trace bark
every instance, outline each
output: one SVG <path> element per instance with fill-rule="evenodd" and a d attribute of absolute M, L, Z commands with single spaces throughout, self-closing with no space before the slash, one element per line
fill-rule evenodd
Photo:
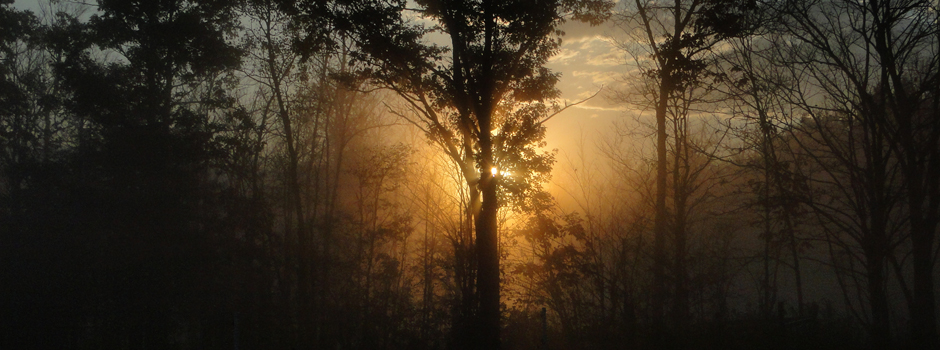
<path fill-rule="evenodd" d="M 894 99 L 908 102 L 894 107 L 899 123 L 899 140 L 903 153 L 898 156 L 905 158 L 902 164 L 906 190 L 905 195 L 909 212 L 912 265 L 913 271 L 913 288 L 912 299 L 909 305 L 912 347 L 920 349 L 935 349 L 940 347 L 937 330 L 934 278 L 934 247 L 936 240 L 937 217 L 936 203 L 938 199 L 936 181 L 938 158 L 938 150 L 936 146 L 930 147 L 940 135 L 939 125 L 934 122 L 925 146 L 918 143 L 913 124 L 917 103 L 909 101 L 908 96 L 899 96 Z M 936 106 L 936 96 L 932 111 L 935 115 L 939 111 Z"/>
<path fill-rule="evenodd" d="M 666 261 L 665 246 L 665 237 L 667 233 L 667 220 L 666 203 L 667 185 L 666 118 L 667 98 L 669 91 L 665 84 L 661 84 L 656 112 L 657 134 L 657 165 L 656 188 L 656 204 L 654 222 L 653 282 L 652 315 L 654 326 L 662 332 L 664 317 L 665 293 L 665 265 Z"/>
<path fill-rule="evenodd" d="M 500 282 L 497 231 L 497 215 L 498 204 L 496 200 L 496 185 L 495 180 L 492 176 L 484 175 L 481 179 L 483 201 L 481 209 L 476 221 L 476 247 L 478 263 L 477 290 L 479 297 L 479 349 L 499 349 L 500 345 L 499 332 L 500 312 L 500 293 L 499 286 Z"/>
<path fill-rule="evenodd" d="M 492 141 L 489 131 L 480 132 L 481 155 L 481 175 L 479 186 L 482 197 L 482 204 L 476 220 L 476 239 L 475 244 L 478 265 L 477 274 L 477 291 L 479 299 L 479 308 L 478 312 L 479 324 L 479 349 L 499 349 L 500 345 L 499 331 L 500 315 L 500 279 L 497 229 L 497 214 L 499 206 L 497 199 L 497 178 L 489 171 L 493 166 Z M 481 130 L 486 130 L 490 130 L 490 118 L 479 118 Z"/>
<path fill-rule="evenodd" d="M 905 51 L 895 52 L 900 43 L 892 43 L 892 33 L 899 25 L 897 19 L 905 16 L 909 10 L 891 1 L 871 1 L 868 5 L 875 24 L 874 33 L 875 49 L 883 65 L 881 69 L 881 102 L 887 104 L 898 123 L 898 129 L 893 141 L 900 144 L 902 173 L 905 179 L 906 191 L 905 195 L 909 211 L 911 250 L 913 273 L 913 296 L 910 308 L 912 347 L 920 349 L 935 349 L 940 347 L 937 330 L 934 279 L 934 247 L 936 231 L 936 206 L 928 204 L 929 193 L 935 195 L 936 178 L 925 183 L 925 173 L 937 175 L 929 170 L 936 167 L 938 123 L 929 123 L 927 142 L 919 143 L 913 120 L 918 113 L 917 109 L 925 101 L 919 100 L 905 81 L 903 62 Z M 935 119 L 938 111 L 936 105 L 938 96 L 934 95 L 934 107 L 931 111 Z"/>
<path fill-rule="evenodd" d="M 690 194 L 689 153 L 687 136 L 689 131 L 685 128 L 686 121 L 677 116 L 673 123 L 674 133 L 673 185 L 674 196 L 673 201 L 674 210 L 673 231 L 674 246 L 673 259 L 674 279 L 675 283 L 672 315 L 673 333 L 678 334 L 686 334 L 689 315 L 689 299 L 687 257 L 688 233 L 687 229 L 688 211 L 688 201 Z M 681 338 L 677 347 L 682 348 Z"/>
<path fill-rule="evenodd" d="M 800 317 L 804 316 L 804 302 L 803 287 L 800 263 L 798 245 L 799 245 L 793 225 L 789 204 L 785 204 L 784 213 L 784 219 L 785 229 L 788 235 L 790 242 L 790 250 L 793 267 L 796 291 L 797 292 L 798 314 Z"/>
<path fill-rule="evenodd" d="M 499 207 L 497 196 L 497 179 L 489 170 L 495 166 L 491 133 L 493 129 L 492 118 L 496 100 L 492 70 L 493 43 L 495 35 L 495 18 L 491 9 L 492 1 L 484 1 L 483 8 L 485 15 L 483 80 L 475 113 L 479 128 L 480 162 L 480 180 L 478 184 L 482 198 L 481 208 L 476 220 L 476 248 L 478 268 L 477 273 L 477 291 L 479 299 L 478 319 L 479 333 L 479 350 L 500 350 L 500 274 L 497 229 L 497 215 Z"/>
<path fill-rule="evenodd" d="M 312 285 L 310 279 L 309 249 L 310 245 L 305 219 L 299 175 L 299 156 L 297 150 L 289 108 L 283 95 L 282 86 L 284 76 L 280 73 L 280 69 L 276 64 L 277 60 L 272 31 L 273 20 L 269 17 L 271 9 L 267 9 L 264 32 L 266 43 L 267 55 L 266 62 L 269 75 L 271 89 L 274 95 L 278 116 L 284 130 L 288 159 L 287 179 L 290 196 L 290 206 L 296 219 L 295 233 L 297 241 L 297 277 L 299 314 L 299 321 L 303 328 L 312 322 L 309 318 L 312 314 L 310 299 Z M 307 343 L 307 338 L 302 330 L 298 339 L 303 343 Z"/>
<path fill-rule="evenodd" d="M 936 324 L 936 313 L 934 279 L 933 249 L 935 242 L 935 235 L 936 225 L 929 225 L 920 210 L 919 204 L 924 202 L 911 203 L 911 235 L 913 270 L 913 298 L 910 308 L 912 344 L 913 348 L 928 349 L 936 349 L 939 345 Z M 921 197 L 913 194 L 909 194 L 913 198 Z"/>
<path fill-rule="evenodd" d="M 868 257 L 867 266 L 868 288 L 870 293 L 871 313 L 872 318 L 870 329 L 873 349 L 888 349 L 891 341 L 889 321 L 889 310 L 886 292 L 884 271 L 885 257 L 881 252 L 870 251 L 865 253 Z M 881 250 L 883 247 L 873 247 L 870 249 Z"/>
<path fill-rule="evenodd" d="M 877 120 L 883 120 L 882 110 L 871 109 L 864 121 L 865 133 L 870 136 L 865 138 L 866 143 L 863 147 L 866 153 L 866 159 L 872 166 L 866 171 L 868 207 L 867 215 L 871 221 L 870 232 L 864 232 L 862 245 L 865 254 L 871 310 L 871 332 L 873 349 L 888 349 L 891 345 L 891 335 L 889 319 L 889 306 L 887 298 L 885 270 L 887 266 L 887 257 L 890 253 L 888 231 L 889 216 L 893 202 L 889 200 L 888 167 L 886 156 L 883 152 L 884 147 L 883 128 L 877 124 Z"/>

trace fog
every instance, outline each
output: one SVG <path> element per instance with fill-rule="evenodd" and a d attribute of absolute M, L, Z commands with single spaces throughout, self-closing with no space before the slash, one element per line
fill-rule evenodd
<path fill-rule="evenodd" d="M 932 349 L 938 345 L 937 293 L 940 211 L 940 49 L 936 1 L 892 1 L 862 4 L 844 0 L 761 2 L 735 1 L 401 1 L 175 0 L 17 1 L 0 1 L 0 348 L 146 349 Z"/>

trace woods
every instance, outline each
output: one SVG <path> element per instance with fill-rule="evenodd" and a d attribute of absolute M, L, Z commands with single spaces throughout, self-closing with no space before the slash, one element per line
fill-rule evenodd
<path fill-rule="evenodd" d="M 0 348 L 356 349 L 929 349 L 939 347 L 936 262 L 940 249 L 940 32 L 934 0 L 694 0 L 640 1 L 572 0 L 454 1 L 159 0 L 37 1 L 26 11 L 20 1 L 0 0 Z M 626 73 L 600 91 L 569 98 L 555 59 L 575 48 L 564 31 L 582 27 L 610 43 Z M 564 132 L 580 149 L 558 149 L 548 132 L 559 118 L 585 118 L 598 99 L 618 106 L 623 116 L 594 133 Z"/>

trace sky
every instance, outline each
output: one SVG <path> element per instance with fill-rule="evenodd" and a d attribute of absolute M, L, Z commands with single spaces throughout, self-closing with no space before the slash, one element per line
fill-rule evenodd
<path fill-rule="evenodd" d="M 610 23 L 594 26 L 574 21 L 570 21 L 562 25 L 561 30 L 565 32 L 559 53 L 549 61 L 547 67 L 562 75 L 557 86 L 561 92 L 562 104 L 577 102 L 596 94 L 595 97 L 579 105 L 569 108 L 546 123 L 547 129 L 547 149 L 558 149 L 559 166 L 568 159 L 581 152 L 580 147 L 591 148 L 585 153 L 592 153 L 596 142 L 602 139 L 616 122 L 633 122 L 638 112 L 608 98 L 612 89 L 617 89 L 627 78 L 629 56 L 615 46 L 610 37 L 617 37 L 620 30 Z M 39 12 L 38 0 L 15 0 L 14 7 Z"/>
<path fill-rule="evenodd" d="M 596 144 L 609 135 L 615 123 L 635 124 L 636 119 L 653 119 L 650 111 L 638 111 L 634 107 L 608 99 L 612 89 L 621 89 L 629 79 L 633 59 L 614 44 L 612 38 L 622 36 L 620 30 L 610 22 L 594 27 L 581 23 L 571 21 L 560 27 L 566 34 L 558 54 L 550 60 L 547 67 L 562 75 L 558 84 L 563 102 L 574 103 L 597 93 L 593 99 L 568 109 L 546 123 L 548 149 L 559 149 L 558 162 L 555 167 L 553 185 L 548 188 L 558 197 L 563 192 L 554 185 L 566 186 L 568 171 L 579 162 L 578 157 L 582 153 L 600 163 L 596 156 Z M 14 7 L 39 11 L 38 0 L 15 0 Z M 646 143 L 652 145 L 652 138 Z"/>
<path fill-rule="evenodd" d="M 630 120 L 625 106 L 608 98 L 612 90 L 620 88 L 628 77 L 627 55 L 614 44 L 611 38 L 617 36 L 618 29 L 609 22 L 595 27 L 577 22 L 567 22 L 561 28 L 565 33 L 559 53 L 549 61 L 548 68 L 561 74 L 560 80 L 557 86 L 562 92 L 562 99 L 570 103 L 578 102 L 597 93 L 595 97 L 579 105 L 570 108 L 547 123 L 547 130 L 549 147 L 558 148 L 560 152 L 575 153 L 581 137 L 585 138 L 585 145 L 592 148 L 593 142 L 613 126 L 613 122 Z"/>

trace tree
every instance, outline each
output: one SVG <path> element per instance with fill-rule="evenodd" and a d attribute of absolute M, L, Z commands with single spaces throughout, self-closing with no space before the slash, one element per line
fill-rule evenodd
<path fill-rule="evenodd" d="M 49 147 L 40 143 L 44 138 L 41 134 L 42 126 L 38 122 L 44 118 L 34 112 L 30 105 L 39 105 L 49 87 L 43 69 L 42 57 L 36 48 L 40 42 L 39 20 L 32 13 L 11 8 L 12 1 L 2 1 L 0 5 L 0 28 L 4 34 L 0 38 L 0 178 L 3 182 L 3 200 L 0 206 L 4 216 L 13 215 L 18 212 L 21 190 L 28 187 L 26 168 L 44 158 L 34 152 Z M 12 231 L 17 229 L 11 227 L 5 227 Z"/>
<path fill-rule="evenodd" d="M 654 223 L 653 282 L 651 307 L 655 328 L 663 329 L 665 317 L 667 289 L 666 276 L 667 258 L 666 239 L 672 222 L 675 252 L 672 266 L 675 273 L 673 319 L 677 325 L 684 322 L 688 313 L 684 249 L 686 238 L 684 221 L 687 197 L 691 192 L 687 187 L 698 171 L 689 167 L 688 153 L 692 146 L 688 141 L 688 118 L 694 104 L 701 104 L 718 76 L 713 72 L 711 48 L 727 38 L 745 34 L 751 25 L 746 19 L 755 5 L 751 2 L 725 1 L 695 1 L 675 0 L 647 2 L 638 1 L 627 3 L 618 18 L 626 33 L 638 33 L 622 47 L 633 55 L 647 84 L 640 89 L 645 100 L 640 104 L 655 110 L 657 159 L 655 212 Z M 669 151 L 667 147 L 670 128 L 666 121 L 672 121 L 673 153 L 673 218 L 669 216 L 667 201 L 669 190 Z M 648 65 L 640 65 L 645 54 L 653 59 Z M 634 43 L 641 43 L 643 52 L 633 52 Z M 665 341 L 665 335 L 660 333 L 657 337 Z"/>
<path fill-rule="evenodd" d="M 315 285 L 312 260 L 314 254 L 308 209 L 304 199 L 305 188 L 301 187 L 301 169 L 304 126 L 299 116 L 302 112 L 302 92 L 309 82 L 297 78 L 301 58 L 290 50 L 291 39 L 295 36 L 290 30 L 287 16 L 278 7 L 276 2 L 269 0 L 246 1 L 245 12 L 251 23 L 245 31 L 248 56 L 252 66 L 245 76 L 261 85 L 256 95 L 263 101 L 259 113 L 263 121 L 272 116 L 283 136 L 281 142 L 286 152 L 285 166 L 282 171 L 286 185 L 283 189 L 286 209 L 284 239 L 291 242 L 290 259 L 295 259 L 295 268 L 290 275 L 297 288 L 297 297 L 292 300 L 293 306 L 299 310 L 297 322 L 303 326 L 293 337 L 301 343 L 310 342 L 308 338 L 313 332 L 314 303 L 313 292 Z M 322 77 L 326 71 L 318 70 Z M 312 101 L 323 96 L 313 96 Z"/>
<path fill-rule="evenodd" d="M 214 120 L 232 101 L 227 92 L 231 70 L 240 63 L 240 52 L 226 38 L 236 26 L 233 4 L 210 1 L 101 1 L 97 12 L 85 22 L 71 17 L 50 33 L 51 47 L 65 57 L 55 67 L 69 99 L 67 105 L 75 124 L 80 125 L 70 159 L 72 196 L 75 226 L 65 231 L 83 238 L 85 246 L 101 253 L 89 256 L 86 279 L 96 288 L 83 319 L 98 328 L 89 341 L 115 345 L 122 341 L 168 345 L 172 332 L 187 332 L 178 320 L 204 324 L 207 333 L 231 331 L 220 327 L 218 320 L 231 321 L 231 311 L 230 297 L 222 292 L 227 269 L 213 263 L 222 249 L 210 243 L 217 239 L 227 244 L 234 235 L 213 231 L 220 226 L 217 185 L 209 175 L 216 144 L 214 140 L 219 125 Z M 107 52 L 114 61 L 97 60 L 97 52 Z M 210 295 L 218 296 L 216 303 L 201 302 Z M 206 271 L 214 271 L 209 278 L 199 278 Z"/>
<path fill-rule="evenodd" d="M 406 242 L 413 229 L 411 215 L 403 205 L 405 201 L 401 199 L 400 190 L 411 164 L 412 150 L 402 144 L 374 147 L 363 150 L 352 164 L 349 171 L 355 181 L 349 227 L 349 242 L 353 248 L 349 259 L 354 265 L 353 269 L 356 280 L 352 289 L 358 307 L 355 326 L 348 330 L 356 332 L 351 338 L 366 348 L 388 347 L 392 344 L 406 343 L 408 339 L 397 339 L 392 335 L 402 333 L 406 326 L 405 307 L 411 300 L 405 277 L 408 251 Z"/>
<path fill-rule="evenodd" d="M 471 190 L 471 204 L 476 232 L 475 245 L 478 270 L 477 291 L 479 297 L 478 348 L 494 349 L 499 348 L 499 261 L 497 241 L 497 212 L 499 208 L 499 171 L 511 165 L 499 161 L 515 157 L 532 165 L 520 166 L 517 177 L 539 170 L 546 159 L 529 147 L 552 110 L 543 101 L 557 97 L 554 87 L 557 76 L 542 66 L 558 47 L 560 34 L 556 29 L 567 17 L 599 24 L 612 4 L 602 0 L 580 1 L 530 1 L 502 2 L 488 1 L 418 1 L 418 9 L 408 9 L 405 2 L 362 1 L 337 3 L 336 27 L 352 35 L 359 49 L 359 59 L 370 64 L 369 77 L 380 86 L 390 88 L 409 104 L 414 122 L 460 166 L 464 181 Z M 451 40 L 446 48 L 425 43 L 425 36 L 435 32 L 445 34 Z M 506 145 L 518 147 L 513 153 L 499 154 L 498 143 L 501 138 L 507 140 Z M 434 26 L 423 26 L 409 19 L 413 14 L 434 22 Z M 312 14 L 321 8 L 311 1 L 303 13 Z M 503 137 L 516 132 L 518 137 Z M 526 147 L 533 151 L 520 153 Z"/>
<path fill-rule="evenodd" d="M 727 128 L 736 130 L 744 145 L 733 153 L 745 152 L 748 158 L 740 166 L 749 171 L 759 172 L 758 178 L 753 180 L 752 192 L 757 198 L 755 203 L 762 207 L 762 237 L 764 241 L 762 289 L 760 307 L 764 317 L 769 317 L 776 303 L 777 286 L 775 277 L 779 262 L 772 264 L 773 256 L 779 256 L 779 245 L 785 245 L 790 255 L 789 265 L 793 270 L 797 299 L 798 315 L 803 315 L 804 298 L 800 254 L 801 242 L 798 238 L 795 219 L 801 209 L 800 196 L 805 194 L 804 181 L 792 167 L 797 163 L 791 157 L 795 151 L 789 147 L 794 145 L 787 138 L 786 125 L 789 114 L 788 105 L 780 87 L 790 85 L 790 79 L 766 59 L 772 50 L 766 40 L 757 35 L 730 39 L 731 50 L 721 58 L 723 65 L 722 73 L 726 78 L 722 89 L 732 106 L 734 117 L 728 120 Z M 760 33 L 770 32 L 766 27 Z"/>
<path fill-rule="evenodd" d="M 936 5 L 928 1 L 876 1 L 861 3 L 846 1 L 787 1 L 772 4 L 774 38 L 771 62 L 784 69 L 795 85 L 785 87 L 780 93 L 801 112 L 814 120 L 806 129 L 797 120 L 790 124 L 814 139 L 813 146 L 825 145 L 828 170 L 837 163 L 845 177 L 833 177 L 854 209 L 854 228 L 848 230 L 861 247 L 871 305 L 870 330 L 875 348 L 889 347 L 891 342 L 885 271 L 887 264 L 895 265 L 896 276 L 903 289 L 907 289 L 906 275 L 894 260 L 899 241 L 910 239 L 913 291 L 907 296 L 911 319 L 911 332 L 915 346 L 929 348 L 937 346 L 933 266 L 936 229 L 936 199 L 935 182 L 925 182 L 923 177 L 933 165 L 937 150 L 936 98 L 938 61 L 937 48 Z M 895 230 L 905 230 L 909 238 L 895 237 Z M 905 219 L 909 222 L 905 229 L 898 228 Z"/>

